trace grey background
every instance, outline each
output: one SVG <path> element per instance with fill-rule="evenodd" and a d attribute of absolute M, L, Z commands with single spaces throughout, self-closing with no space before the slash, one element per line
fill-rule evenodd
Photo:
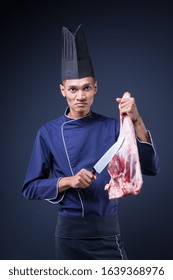
<path fill-rule="evenodd" d="M 9 1 L 1 5 L 1 47 L 0 56 L 1 72 L 0 95 L 1 114 L 0 137 L 0 221 L 1 225 L 0 234 L 0 259 L 54 259 L 54 234 L 57 212 L 57 207 L 45 201 L 28 201 L 23 198 L 21 190 L 36 133 L 42 124 L 63 114 L 66 104 L 59 91 L 60 75 L 61 43 L 61 30 L 63 25 L 75 30 L 79 24 L 83 24 L 99 87 L 99 91 L 96 96 L 93 110 L 108 116 L 118 116 L 118 109 L 115 99 L 122 96 L 123 92 L 130 91 L 135 98 L 140 112 L 148 128 L 151 132 L 160 158 L 161 167 L 160 174 L 155 177 L 144 176 L 144 184 L 141 192 L 138 196 L 119 199 L 119 215 L 122 234 L 129 259 L 172 259 L 173 239 L 173 226 L 172 217 L 173 209 L 172 198 L 173 194 L 172 173 L 172 110 L 173 94 L 172 90 L 173 50 L 173 14 L 171 1 L 133 1 L 40 1 L 24 1 L 24 5 L 17 1 Z"/>

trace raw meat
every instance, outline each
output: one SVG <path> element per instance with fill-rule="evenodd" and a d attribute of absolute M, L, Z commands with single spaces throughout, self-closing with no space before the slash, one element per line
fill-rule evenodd
<path fill-rule="evenodd" d="M 108 165 L 107 169 L 109 173 L 111 178 L 109 182 L 104 189 L 108 191 L 109 199 L 113 199 L 122 197 L 128 195 L 136 195 L 140 192 L 143 182 L 141 170 L 137 145 L 134 127 L 132 121 L 128 115 L 123 115 L 120 126 L 120 133 L 119 137 L 125 137 L 125 141 L 119 151 L 114 156 Z M 122 98 L 129 98 L 131 94 L 125 93 Z"/>

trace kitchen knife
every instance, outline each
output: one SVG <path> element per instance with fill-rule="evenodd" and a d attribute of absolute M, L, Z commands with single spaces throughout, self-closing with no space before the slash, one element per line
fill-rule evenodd
<path fill-rule="evenodd" d="M 107 151 L 97 162 L 93 167 L 92 172 L 94 175 L 97 171 L 97 173 L 101 173 L 102 171 L 107 165 L 111 160 L 115 154 L 116 154 L 123 144 L 125 140 L 125 138 L 123 137 L 119 137 L 117 141 L 117 142 L 110 147 Z"/>

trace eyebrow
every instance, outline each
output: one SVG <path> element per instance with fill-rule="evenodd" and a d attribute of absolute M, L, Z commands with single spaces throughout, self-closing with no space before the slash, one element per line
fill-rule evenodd
<path fill-rule="evenodd" d="M 85 83 L 87 84 L 83 84 L 81 87 L 81 88 L 86 87 L 87 86 L 91 86 L 93 84 L 91 83 Z M 73 88 L 71 87 L 76 88 L 80 88 L 80 87 L 81 86 L 75 85 L 68 85 L 68 88 Z"/>

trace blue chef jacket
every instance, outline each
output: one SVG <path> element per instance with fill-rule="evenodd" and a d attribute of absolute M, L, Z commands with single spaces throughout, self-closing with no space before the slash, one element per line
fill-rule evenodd
<path fill-rule="evenodd" d="M 118 137 L 120 125 L 116 119 L 103 116 L 95 113 L 91 111 L 88 116 L 77 119 L 72 119 L 67 116 L 68 107 L 64 115 L 54 120 L 47 123 L 40 128 L 37 134 L 28 168 L 22 190 L 24 196 L 28 199 L 44 199 L 54 203 L 58 203 L 58 211 L 59 215 L 64 216 L 93 217 L 91 216 L 110 216 L 116 214 L 118 203 L 117 199 L 109 200 L 107 191 L 103 189 L 109 181 L 110 177 L 106 168 L 102 171 L 88 188 L 84 189 L 79 189 L 70 188 L 64 192 L 58 193 L 56 185 L 59 178 L 75 175 L 80 169 L 84 168 L 90 170 L 103 154 L 114 144 Z M 154 148 L 153 143 L 144 143 L 137 139 L 137 143 L 138 147 L 142 173 L 146 175 L 154 175 L 158 173 L 159 167 L 159 162 L 158 157 Z"/>

